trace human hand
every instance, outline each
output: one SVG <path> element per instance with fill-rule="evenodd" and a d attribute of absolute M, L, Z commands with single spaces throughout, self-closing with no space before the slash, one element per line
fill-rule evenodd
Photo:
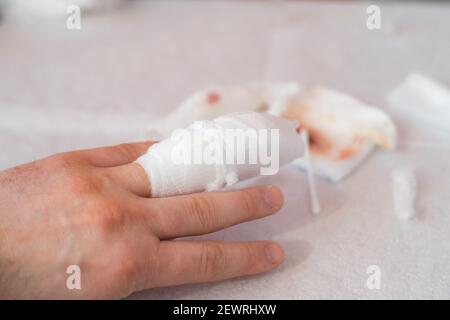
<path fill-rule="evenodd" d="M 283 258 L 282 248 L 278 244 L 268 241 L 237 243 L 173 240 L 179 237 L 198 235 L 212 232 L 236 224 L 270 215 L 281 208 L 283 200 L 280 190 L 272 186 L 259 187 L 236 191 L 202 193 L 166 198 L 148 198 L 151 188 L 144 170 L 133 161 L 146 151 L 151 143 L 144 142 L 58 154 L 47 158 L 0 172 L 0 298 L 88 298 L 119 298 L 144 289 L 188 283 L 213 281 L 268 271 L 280 264 Z M 81 273 L 81 290 L 69 290 L 66 284 L 67 268 L 72 265 L 79 266 Z"/>

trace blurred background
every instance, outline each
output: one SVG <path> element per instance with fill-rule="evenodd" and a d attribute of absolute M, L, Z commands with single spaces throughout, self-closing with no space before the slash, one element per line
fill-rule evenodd
<path fill-rule="evenodd" d="M 444 2 L 378 2 L 381 19 L 381 29 L 371 30 L 367 28 L 368 6 L 377 2 L 349 1 L 192 1 L 98 0 L 0 0 L 2 13 L 0 28 L 0 110 L 8 110 L 2 121 L 12 125 L 16 121 L 29 130 L 32 141 L 24 141 L 24 146 L 9 146 L 8 141 L 17 141 L 17 137 L 5 138 L 10 153 L 0 155 L 0 168 L 69 148 L 78 148 L 100 143 L 114 143 L 118 140 L 141 138 L 134 128 L 148 127 L 149 123 L 166 114 L 191 93 L 206 86 L 225 85 L 267 80 L 294 80 L 306 84 L 320 84 L 348 92 L 376 105 L 384 106 L 386 93 L 397 85 L 412 71 L 421 71 L 447 83 L 450 79 L 445 57 L 449 55 L 449 6 Z M 75 131 L 77 138 L 49 138 L 54 142 L 34 148 L 37 135 L 30 133 L 35 129 L 43 135 L 53 128 L 68 135 Z M 68 9 L 73 4 L 80 5 L 79 29 L 69 29 L 67 25 L 73 15 Z M 99 131 L 94 141 L 89 131 Z M 19 110 L 23 110 L 29 117 L 22 117 Z M 30 107 L 36 114 L 27 112 Z M 12 105 L 16 111 L 11 113 Z"/>

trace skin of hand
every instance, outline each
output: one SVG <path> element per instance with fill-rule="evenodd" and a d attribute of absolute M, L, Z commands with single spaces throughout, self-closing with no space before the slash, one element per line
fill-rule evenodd
<path fill-rule="evenodd" d="M 205 234 L 239 223 L 267 216 L 282 208 L 283 198 L 281 191 L 273 186 L 264 186 L 235 191 L 202 193 L 164 198 L 149 198 L 151 187 L 143 168 L 133 162 L 151 146 L 151 141 L 63 153 L 0 172 L 0 298 L 12 299 L 31 298 L 83 299 L 120 298 L 144 289 L 189 283 L 214 281 L 269 271 L 279 265 L 283 259 L 283 250 L 279 244 L 269 241 L 233 242 L 183 240 L 175 238 Z M 67 268 L 72 265 L 79 266 L 81 288 L 69 290 L 66 283 L 69 276 Z"/>

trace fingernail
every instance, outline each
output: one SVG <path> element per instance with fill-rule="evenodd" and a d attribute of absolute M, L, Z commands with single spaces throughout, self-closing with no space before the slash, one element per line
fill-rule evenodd
<path fill-rule="evenodd" d="M 282 261 L 283 257 L 283 252 L 282 248 L 278 245 L 273 243 L 269 244 L 265 247 L 265 249 L 266 255 L 268 260 L 272 263 L 279 263 Z"/>
<path fill-rule="evenodd" d="M 274 209 L 278 209 L 281 207 L 283 200 L 281 193 L 274 187 L 272 186 L 268 186 L 265 191 L 264 199 L 267 205 L 272 208 Z"/>

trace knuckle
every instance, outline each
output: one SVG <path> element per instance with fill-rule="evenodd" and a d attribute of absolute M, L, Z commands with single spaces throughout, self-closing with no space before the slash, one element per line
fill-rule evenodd
<path fill-rule="evenodd" d="M 145 224 L 151 229 L 155 227 L 160 230 L 166 228 L 173 228 L 177 226 L 180 222 L 176 219 L 176 215 L 173 214 L 173 209 L 166 210 L 168 209 L 164 208 L 164 209 L 150 201 L 147 205 L 145 214 L 139 215 L 137 216 L 141 217 Z"/>
<path fill-rule="evenodd" d="M 210 229 L 214 227 L 217 222 L 216 220 L 217 218 L 215 206 L 209 198 L 202 195 L 198 195 L 196 196 L 188 197 L 188 200 L 186 202 L 186 207 L 185 209 L 190 217 L 192 217 L 195 222 L 199 224 L 202 229 Z"/>
<path fill-rule="evenodd" d="M 251 216 L 255 215 L 257 212 L 257 201 L 254 192 L 253 192 L 249 190 L 242 190 L 241 193 L 241 199 L 242 207 L 244 208 L 245 212 Z"/>
<path fill-rule="evenodd" d="M 111 253 L 114 257 L 113 260 L 117 261 L 113 270 L 113 278 L 118 280 L 117 282 L 122 291 L 121 296 L 127 296 L 133 292 L 147 289 L 157 283 L 161 270 L 158 259 L 157 249 L 159 245 L 158 241 L 153 243 L 153 246 L 143 248 L 141 243 L 137 243 L 131 240 L 121 240 L 114 245 Z M 142 253 L 144 249 L 145 254 Z"/>
<path fill-rule="evenodd" d="M 133 291 L 137 284 L 136 282 L 140 275 L 143 273 L 141 264 L 139 259 L 134 249 L 125 243 L 121 245 L 121 250 L 117 255 L 118 261 L 116 265 L 115 270 L 114 278 L 119 280 L 120 286 L 121 289 L 127 291 L 122 294 L 127 295 Z"/>
<path fill-rule="evenodd" d="M 257 271 L 260 263 L 260 257 L 254 247 L 253 247 L 249 245 L 245 245 L 245 257 L 246 261 L 245 262 L 244 267 L 248 273 L 253 273 Z"/>
<path fill-rule="evenodd" d="M 130 224 L 137 225 L 151 231 L 155 234 L 158 234 L 158 237 L 165 238 L 176 231 L 180 224 L 180 221 L 174 213 L 178 209 L 174 206 L 167 206 L 159 204 L 166 200 L 159 201 L 162 199 L 152 199 L 152 201 L 145 202 L 143 207 L 138 206 L 134 211 L 132 206 L 131 208 L 132 214 L 126 215 L 126 219 Z"/>
<path fill-rule="evenodd" d="M 139 270 L 139 265 L 135 256 L 135 255 L 134 251 L 130 248 L 123 252 L 120 256 L 120 260 L 118 264 L 118 272 L 128 280 L 130 280 L 135 277 L 137 273 Z"/>
<path fill-rule="evenodd" d="M 208 277 L 212 277 L 220 271 L 224 261 L 224 256 L 223 249 L 217 244 L 208 243 L 204 244 L 201 250 L 200 264 L 199 268 L 200 273 Z"/>
<path fill-rule="evenodd" d="M 76 170 L 70 170 L 65 173 L 64 182 L 69 191 L 74 194 L 79 195 L 90 194 L 88 195 L 98 194 L 102 191 L 105 185 L 105 180 L 102 176 L 90 175 L 75 171 Z"/>
<path fill-rule="evenodd" d="M 95 221 L 97 228 L 101 234 L 108 234 L 116 230 L 121 229 L 126 222 L 126 215 L 122 211 L 119 206 L 114 201 L 101 200 L 96 203 L 93 208 L 94 214 L 96 221 Z"/>
<path fill-rule="evenodd" d="M 138 152 L 134 145 L 130 143 L 122 143 L 124 144 L 119 144 L 117 147 L 117 151 L 122 155 L 126 157 L 138 158 L 140 154 Z"/>

